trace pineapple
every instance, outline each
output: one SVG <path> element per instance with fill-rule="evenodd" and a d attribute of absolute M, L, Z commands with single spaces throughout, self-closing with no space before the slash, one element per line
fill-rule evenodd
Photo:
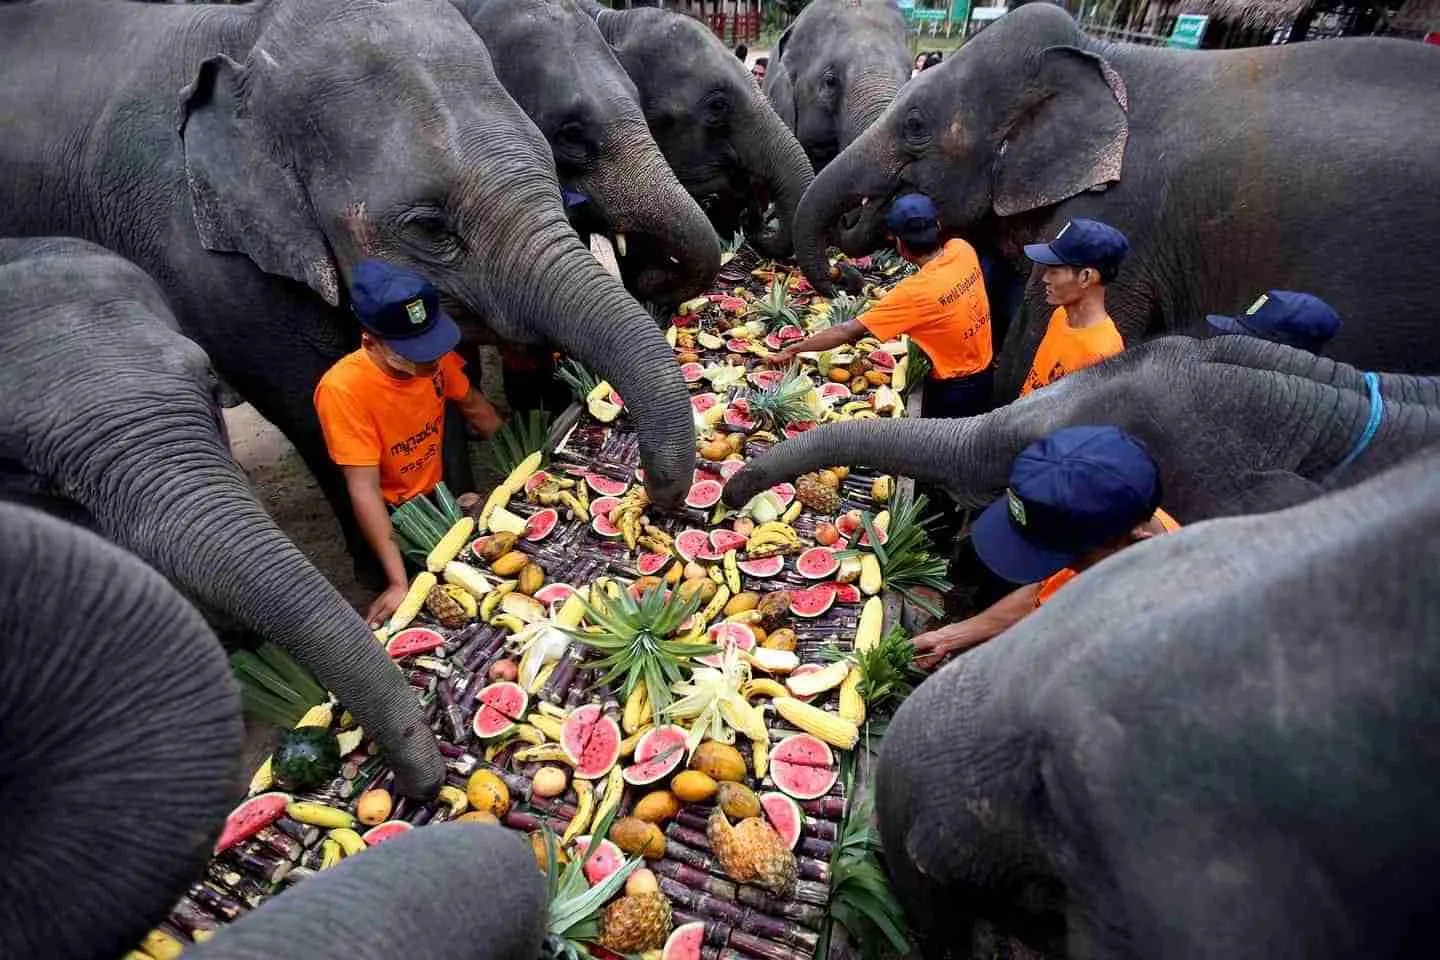
<path fill-rule="evenodd" d="M 756 301 L 753 311 L 765 324 L 768 331 L 773 332 L 786 325 L 801 326 L 799 317 L 788 302 L 788 294 L 789 290 L 788 277 L 778 275 L 772 282 L 767 296 L 763 299 Z"/>
<path fill-rule="evenodd" d="M 837 326 L 856 319 L 869 306 L 869 301 L 864 297 L 853 297 L 844 293 L 839 293 L 832 299 L 828 316 L 829 326 Z"/>
<path fill-rule="evenodd" d="M 589 955 L 584 944 L 600 941 L 608 935 L 615 938 L 645 936 L 647 945 L 659 929 L 659 946 L 668 937 L 671 918 L 668 900 L 664 904 L 662 925 L 659 907 L 653 904 L 625 904 L 636 896 L 624 896 L 602 912 L 602 907 L 619 893 L 643 862 L 639 857 L 631 858 L 617 870 L 592 887 L 582 871 L 592 852 L 600 848 L 599 843 L 589 847 L 585 855 L 563 861 L 558 838 L 546 825 L 539 835 L 543 843 L 548 906 L 545 938 L 538 953 L 543 960 L 578 960 Z M 593 829 L 593 836 L 605 836 L 619 807 L 611 809 L 599 818 Z M 663 898 L 660 893 L 639 895 Z M 611 947 L 628 953 L 623 947 Z"/>
<path fill-rule="evenodd" d="M 780 897 L 788 896 L 794 889 L 797 877 L 797 863 L 794 855 L 775 830 L 759 818 L 746 818 L 733 827 L 722 810 L 717 807 L 708 822 L 708 835 L 711 847 L 727 875 L 738 882 L 755 884 Z"/>
<path fill-rule="evenodd" d="M 608 905 L 601 915 L 599 944 L 612 951 L 623 954 L 634 954 L 649 950 L 657 950 L 663 947 L 672 929 L 671 905 L 667 897 L 659 892 L 626 895 Z"/>
<path fill-rule="evenodd" d="M 808 376 L 801 372 L 798 365 L 792 365 L 772 388 L 760 391 L 752 391 L 747 398 L 748 414 L 767 430 L 777 431 L 794 422 L 814 420 L 815 416 L 810 404 L 810 395 L 815 386 Z"/>
<path fill-rule="evenodd" d="M 430 588 L 425 600 L 426 610 L 448 629 L 454 629 L 465 626 L 469 619 L 464 607 L 439 584 Z"/>
<path fill-rule="evenodd" d="M 819 474 L 809 473 L 801 476 L 796 483 L 796 496 L 799 501 L 811 510 L 819 514 L 828 516 L 837 512 L 841 504 L 838 488 L 838 477 L 835 485 L 828 484 Z"/>

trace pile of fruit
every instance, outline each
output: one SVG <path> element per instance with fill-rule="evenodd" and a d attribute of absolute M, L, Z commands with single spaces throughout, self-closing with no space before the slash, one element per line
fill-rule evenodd
<path fill-rule="evenodd" d="M 684 508 L 665 514 L 650 507 L 637 466 L 638 445 L 615 392 L 601 382 L 588 391 L 589 412 L 557 445 L 543 469 L 539 452 L 520 464 L 490 496 L 453 498 L 444 490 L 406 505 L 394 522 L 410 558 L 424 568 L 386 628 L 376 633 L 425 704 L 448 764 L 447 784 L 428 804 L 397 798 L 386 762 L 339 706 L 317 706 L 290 732 L 252 781 L 252 798 L 232 813 L 208 870 L 143 947 L 150 956 L 166 956 L 287 887 L 400 833 L 447 819 L 493 823 L 527 834 L 540 869 L 551 867 L 551 952 L 663 953 L 664 960 L 743 956 L 763 960 L 811 958 L 826 924 L 831 866 L 846 809 L 839 754 L 856 748 L 867 713 L 852 652 L 879 643 L 885 615 L 870 534 L 885 543 L 895 480 L 835 468 L 779 484 L 733 512 L 720 504 L 723 485 L 750 456 L 821 421 L 902 414 L 906 343 L 863 343 L 843 354 L 806 357 L 783 371 L 765 367 L 768 354 L 861 303 L 810 298 L 803 281 L 731 262 L 725 292 L 686 304 L 669 334 L 693 392 L 699 467 Z"/>

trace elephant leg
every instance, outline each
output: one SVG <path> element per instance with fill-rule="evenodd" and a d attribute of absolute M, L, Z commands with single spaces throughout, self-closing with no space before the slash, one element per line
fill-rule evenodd
<path fill-rule="evenodd" d="M 531 851 L 520 835 L 493 825 L 445 824 L 407 833 L 308 880 L 221 931 L 215 938 L 186 952 L 201 960 L 237 960 L 241 958 L 368 957 L 422 957 L 439 960 L 535 960 L 544 935 L 546 912 L 544 884 Z"/>
<path fill-rule="evenodd" d="M 444 433 L 442 447 L 442 477 L 454 496 L 475 489 L 475 480 L 471 465 L 469 427 L 457 405 L 453 403 L 445 403 Z"/>

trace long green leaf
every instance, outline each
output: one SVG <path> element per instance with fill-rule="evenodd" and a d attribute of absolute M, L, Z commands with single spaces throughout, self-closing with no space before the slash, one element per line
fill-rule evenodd
<path fill-rule="evenodd" d="M 437 505 L 451 527 L 462 519 L 462 513 L 456 500 L 442 479 L 435 488 L 435 496 Z"/>
<path fill-rule="evenodd" d="M 282 678 L 285 682 L 299 693 L 312 706 L 323 702 L 327 697 L 326 691 L 308 670 L 303 667 L 284 650 L 272 642 L 267 641 L 259 646 L 256 651 L 259 658 Z"/>

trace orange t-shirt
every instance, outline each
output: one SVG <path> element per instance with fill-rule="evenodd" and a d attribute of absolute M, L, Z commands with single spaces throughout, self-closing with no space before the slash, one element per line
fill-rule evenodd
<path fill-rule="evenodd" d="M 432 376 L 397 379 L 379 368 L 363 348 L 346 355 L 325 373 L 315 390 L 313 398 L 331 459 L 339 466 L 379 466 L 382 496 L 392 506 L 431 490 L 442 478 L 441 450 L 445 399 L 460 400 L 469 392 L 470 384 L 463 371 L 463 361 L 453 352 L 445 354 Z"/>
<path fill-rule="evenodd" d="M 1079 572 L 1069 568 L 1065 568 L 1041 582 L 1041 588 L 1034 601 L 1035 607 L 1039 607 L 1052 598 L 1054 594 L 1076 577 Z M 1162 509 L 1157 508 L 1152 518 L 1161 523 L 1167 533 L 1179 530 L 1181 525 L 1172 517 Z"/>
<path fill-rule="evenodd" d="M 971 245 L 954 238 L 945 244 L 938 256 L 923 265 L 919 271 L 898 283 L 891 291 L 859 317 L 860 324 L 880 340 L 890 340 L 908 333 L 931 359 L 933 378 L 943 380 L 977 374 L 990 366 L 993 357 L 989 306 L 978 258 Z"/>
<path fill-rule="evenodd" d="M 1070 326 L 1065 308 L 1059 306 L 1052 314 L 1045 334 L 1036 352 L 1034 361 L 1020 392 L 1021 397 L 1069 374 L 1095 364 L 1108 357 L 1123 352 L 1124 342 L 1110 317 L 1088 327 L 1078 328 Z"/>

